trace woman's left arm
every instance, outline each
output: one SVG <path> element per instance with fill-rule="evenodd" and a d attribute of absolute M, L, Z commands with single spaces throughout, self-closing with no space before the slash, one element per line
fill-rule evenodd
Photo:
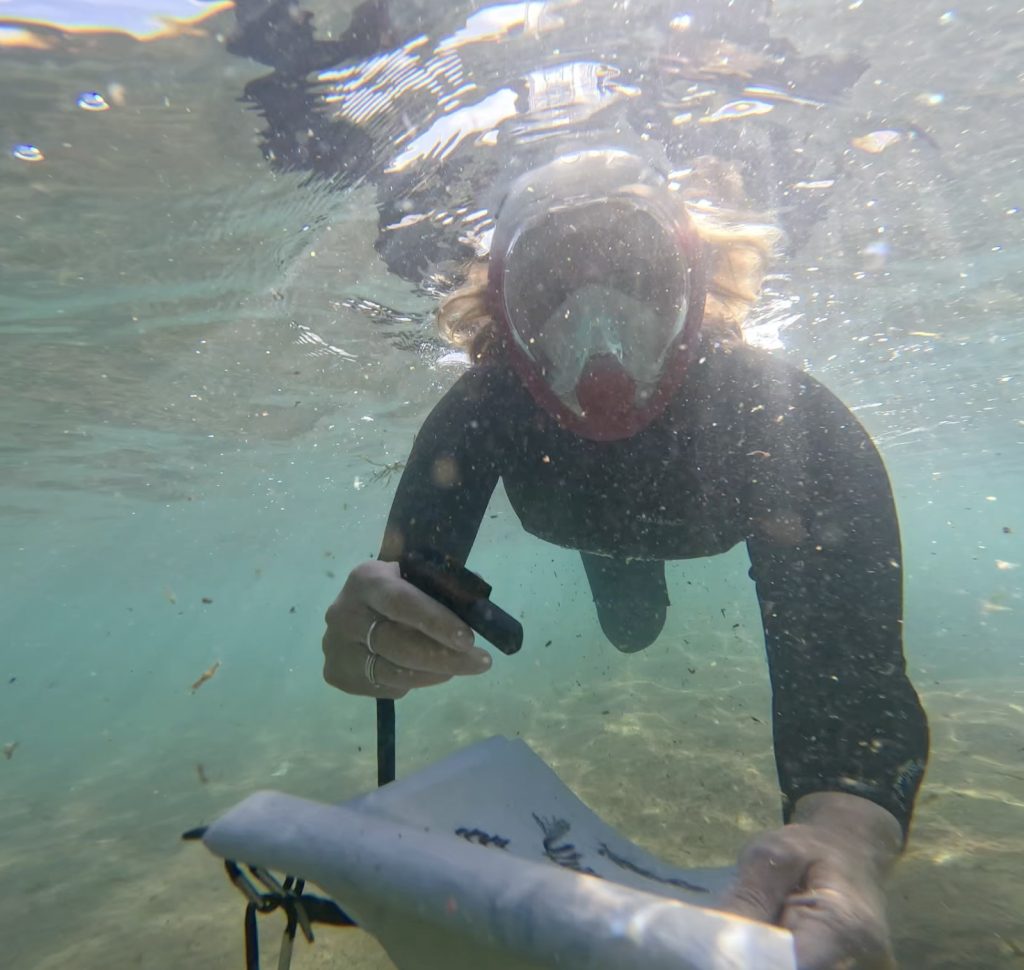
<path fill-rule="evenodd" d="M 902 641 L 902 567 L 899 531 L 889 480 L 875 445 L 848 409 L 815 380 L 788 369 L 767 380 L 764 410 L 757 419 L 759 472 L 751 476 L 752 533 L 747 543 L 761 609 L 772 685 L 774 741 L 786 826 L 746 847 L 732 908 L 794 929 L 800 968 L 887 967 L 890 960 L 881 881 L 902 848 L 927 757 L 928 733 L 924 711 L 907 676 Z"/>

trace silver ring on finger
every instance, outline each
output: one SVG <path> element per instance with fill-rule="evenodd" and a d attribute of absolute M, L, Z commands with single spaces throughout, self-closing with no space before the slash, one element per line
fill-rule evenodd
<path fill-rule="evenodd" d="M 371 686 L 376 689 L 382 686 L 375 680 L 375 667 L 378 655 L 372 651 L 367 655 L 364 667 L 364 671 L 366 678 Z"/>
<path fill-rule="evenodd" d="M 377 617 L 372 620 L 365 637 L 364 643 L 371 655 L 377 655 L 377 651 L 373 648 L 372 638 L 375 628 L 382 618 L 381 617 Z"/>

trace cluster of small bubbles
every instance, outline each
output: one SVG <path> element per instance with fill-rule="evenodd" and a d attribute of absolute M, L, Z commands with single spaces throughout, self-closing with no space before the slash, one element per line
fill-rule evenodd
<path fill-rule="evenodd" d="M 14 158 L 25 161 L 34 162 L 42 161 L 45 157 L 41 149 L 34 145 L 24 143 L 14 145 L 10 152 Z"/>
<path fill-rule="evenodd" d="M 109 109 L 109 105 L 102 95 L 97 92 L 93 91 L 91 92 L 83 92 L 78 97 L 76 103 L 79 108 L 89 111 L 105 111 Z"/>

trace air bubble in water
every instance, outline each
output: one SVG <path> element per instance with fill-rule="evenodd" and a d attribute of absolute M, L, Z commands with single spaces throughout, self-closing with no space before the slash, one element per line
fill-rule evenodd
<path fill-rule="evenodd" d="M 107 111 L 110 106 L 99 92 L 92 92 L 84 92 L 79 95 L 76 102 L 78 107 L 84 110 L 91 111 Z"/>
<path fill-rule="evenodd" d="M 29 144 L 16 144 L 11 150 L 11 154 L 17 159 L 25 161 L 34 162 L 42 161 L 45 157 L 42 151 L 36 146 Z"/>

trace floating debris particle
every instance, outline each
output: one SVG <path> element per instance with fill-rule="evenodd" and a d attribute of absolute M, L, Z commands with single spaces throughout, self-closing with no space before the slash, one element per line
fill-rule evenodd
<path fill-rule="evenodd" d="M 1002 571 L 1010 571 L 1019 568 L 1020 564 L 1012 562 L 997 559 L 995 562 L 996 568 Z"/>
<path fill-rule="evenodd" d="M 3 746 L 3 755 L 6 760 L 11 760 L 16 750 L 19 746 L 19 742 L 17 741 L 5 743 Z"/>
<path fill-rule="evenodd" d="M 191 692 L 195 693 L 198 689 L 215 675 L 221 665 L 221 661 L 217 661 L 206 670 L 199 677 L 191 686 Z"/>
<path fill-rule="evenodd" d="M 824 190 L 833 188 L 835 185 L 835 179 L 818 180 L 798 181 L 792 184 L 792 188 L 802 190 Z"/>
<path fill-rule="evenodd" d="M 752 100 L 739 100 L 727 103 L 709 115 L 702 117 L 700 123 L 707 124 L 766 114 L 774 110 L 774 105 L 766 102 L 750 99 Z"/>
<path fill-rule="evenodd" d="M 381 484 L 386 487 L 390 482 L 393 476 L 397 473 L 401 472 L 405 467 L 405 463 L 402 459 L 388 463 L 384 463 L 378 462 L 364 456 L 358 456 L 365 462 L 377 470 L 370 474 L 369 482 L 372 484 Z M 358 489 L 363 486 L 354 486 Z"/>
<path fill-rule="evenodd" d="M 164 586 L 163 593 L 164 597 L 170 604 L 175 605 L 177 602 L 176 596 L 173 590 L 168 586 Z"/>
<path fill-rule="evenodd" d="M 872 154 L 879 154 L 903 140 L 903 133 L 889 129 L 885 129 L 872 132 L 852 139 L 851 144 L 859 150 Z"/>
<path fill-rule="evenodd" d="M 868 271 L 878 272 L 884 269 L 891 253 L 891 248 L 888 243 L 883 240 L 877 240 L 864 246 L 861 250 L 861 255 L 864 259 L 865 267 Z"/>
<path fill-rule="evenodd" d="M 208 776 L 202 763 L 196 763 L 195 767 L 198 779 L 201 784 L 208 784 L 209 780 Z"/>
<path fill-rule="evenodd" d="M 768 101 L 808 107 L 821 108 L 826 107 L 826 103 L 820 100 L 796 95 L 781 89 L 762 85 L 747 85 L 744 89 L 744 94 Z"/>
<path fill-rule="evenodd" d="M 993 613 L 1012 612 L 1011 607 L 990 601 L 984 601 L 981 606 L 981 611 L 984 613 Z"/>
<path fill-rule="evenodd" d="M 213 599 L 207 596 L 203 596 L 201 599 L 201 603 L 208 605 L 213 603 Z"/>

